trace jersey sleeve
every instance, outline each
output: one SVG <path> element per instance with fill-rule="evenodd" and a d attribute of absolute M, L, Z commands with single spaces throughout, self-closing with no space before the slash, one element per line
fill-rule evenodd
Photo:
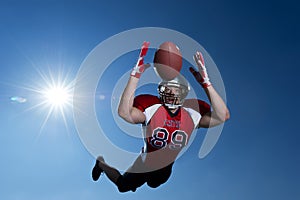
<path fill-rule="evenodd" d="M 133 106 L 137 108 L 143 112 L 145 111 L 145 109 L 155 104 L 161 104 L 161 103 L 160 99 L 156 96 L 147 94 L 142 94 L 144 95 L 139 95 L 135 97 L 134 101 Z"/>
<path fill-rule="evenodd" d="M 204 101 L 197 99 L 186 99 L 184 102 L 183 106 L 189 108 L 190 108 L 200 113 L 201 115 L 202 116 L 211 111 L 211 108 L 209 104 Z"/>

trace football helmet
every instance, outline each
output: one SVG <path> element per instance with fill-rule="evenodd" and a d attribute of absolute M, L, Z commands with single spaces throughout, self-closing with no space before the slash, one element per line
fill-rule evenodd
<path fill-rule="evenodd" d="M 158 91 L 159 97 L 165 106 L 166 106 L 170 109 L 175 109 L 179 107 L 183 104 L 184 100 L 188 94 L 190 88 L 189 84 L 183 76 L 179 74 L 178 76 L 173 79 L 168 81 L 166 80 L 161 81 L 158 86 Z"/>

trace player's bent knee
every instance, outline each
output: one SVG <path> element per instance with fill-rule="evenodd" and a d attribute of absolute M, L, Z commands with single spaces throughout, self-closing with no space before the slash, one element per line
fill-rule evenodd
<path fill-rule="evenodd" d="M 160 186 L 161 184 L 162 183 L 151 182 L 147 182 L 147 185 L 152 188 L 156 188 Z"/>
<path fill-rule="evenodd" d="M 130 191 L 131 191 L 135 192 L 136 190 L 136 188 L 132 188 L 124 179 L 122 175 L 118 178 L 118 179 L 116 184 L 118 188 L 119 192 L 124 193 Z"/>
<path fill-rule="evenodd" d="M 125 184 L 123 176 L 121 175 L 118 179 L 116 184 L 120 193 L 121 191 L 122 193 L 125 192 L 130 191 L 128 190 L 130 189 L 126 188 L 126 184 Z"/>
<path fill-rule="evenodd" d="M 121 186 L 118 186 L 118 188 L 119 192 L 124 193 L 130 191 L 129 189 Z"/>

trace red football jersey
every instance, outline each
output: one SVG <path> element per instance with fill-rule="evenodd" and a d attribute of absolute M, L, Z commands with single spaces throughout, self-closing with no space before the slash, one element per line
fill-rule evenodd
<path fill-rule="evenodd" d="M 151 95 L 138 95 L 134 101 L 134 106 L 143 112 L 146 116 L 146 120 L 143 125 L 143 133 L 145 140 L 144 152 L 147 153 L 146 160 L 145 162 L 151 165 L 157 162 L 161 164 L 165 162 L 165 166 L 173 162 L 184 146 L 186 146 L 194 129 L 199 127 L 198 126 L 201 116 L 210 111 L 210 106 L 203 101 L 194 99 L 185 100 L 184 105 L 173 114 L 164 106 L 158 97 Z"/>

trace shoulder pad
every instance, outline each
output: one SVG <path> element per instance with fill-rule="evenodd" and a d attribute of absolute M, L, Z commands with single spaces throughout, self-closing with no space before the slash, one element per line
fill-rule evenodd
<path fill-rule="evenodd" d="M 161 103 L 160 99 L 156 96 L 147 94 L 142 94 L 144 95 L 139 95 L 135 97 L 134 101 L 133 106 L 137 108 L 143 112 L 145 111 L 145 109 L 155 104 L 161 104 Z"/>

